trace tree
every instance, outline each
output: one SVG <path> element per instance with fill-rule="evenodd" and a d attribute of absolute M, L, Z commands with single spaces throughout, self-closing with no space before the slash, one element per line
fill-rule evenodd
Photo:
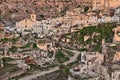
<path fill-rule="evenodd" d="M 84 9 L 84 12 L 86 12 L 90 9 L 89 8 L 87 5 Z"/>
<path fill-rule="evenodd" d="M 10 49 L 9 47 L 9 51 L 13 52 L 13 53 L 17 52 L 18 48 L 14 46 L 13 45 Z"/>

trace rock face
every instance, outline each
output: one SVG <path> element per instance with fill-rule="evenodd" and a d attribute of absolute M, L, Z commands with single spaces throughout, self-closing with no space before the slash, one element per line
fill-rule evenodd
<path fill-rule="evenodd" d="M 16 21 L 18 21 L 29 16 L 29 14 L 34 13 L 38 15 L 37 18 L 39 19 L 43 18 L 56 17 L 61 16 L 65 14 L 66 10 L 75 8 L 81 6 L 83 4 L 87 3 L 87 4 L 91 3 L 91 0 L 0 0 L 0 17 L 4 18 L 6 20 L 12 20 L 13 24 Z M 86 3 L 83 3 L 84 2 Z"/>

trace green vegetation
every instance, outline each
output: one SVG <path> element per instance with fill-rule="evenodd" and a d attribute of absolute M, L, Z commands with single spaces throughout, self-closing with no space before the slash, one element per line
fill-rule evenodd
<path fill-rule="evenodd" d="M 58 62 L 62 63 L 68 60 L 69 60 L 68 56 L 64 55 L 62 51 L 60 50 L 59 49 L 57 54 L 56 52 L 55 58 L 56 58 Z"/>
<path fill-rule="evenodd" d="M 28 43 L 23 46 L 19 48 L 24 49 L 28 48 L 33 47 L 33 49 L 37 49 L 38 48 L 36 43 L 30 42 Z"/>
<path fill-rule="evenodd" d="M 111 43 L 113 39 L 113 33 L 112 29 L 116 27 L 117 26 L 113 23 L 108 23 L 104 24 L 101 24 L 97 26 L 93 26 L 85 27 L 81 30 L 78 31 L 71 34 L 66 35 L 66 37 L 70 35 L 71 37 L 71 42 L 76 42 L 76 44 L 79 44 L 84 46 L 88 45 L 92 45 L 92 43 L 96 43 L 97 44 L 93 46 L 94 51 L 100 51 L 101 47 L 102 46 L 100 46 L 102 42 L 102 38 L 103 40 L 104 38 L 107 43 Z M 90 38 L 86 41 L 84 43 L 84 36 L 90 36 Z M 95 33 L 94 35 L 92 34 Z"/>
<path fill-rule="evenodd" d="M 98 43 L 98 44 L 91 46 L 93 47 L 93 51 L 99 51 L 100 53 L 101 49 L 101 44 Z"/>
<path fill-rule="evenodd" d="M 12 42 L 14 45 L 18 39 L 19 38 L 9 38 L 11 39 L 7 38 L 3 38 L 2 40 L 1 38 L 1 41 L 3 44 L 8 42 Z"/>
<path fill-rule="evenodd" d="M 85 5 L 84 12 L 86 12 L 90 9 L 88 8 L 90 7 L 86 6 Z"/>
<path fill-rule="evenodd" d="M 53 58 L 51 57 L 55 54 L 53 52 L 49 52 L 48 57 Z"/>
<path fill-rule="evenodd" d="M 33 48 L 36 49 L 37 48 L 37 44 L 35 43 L 33 43 Z"/>
<path fill-rule="evenodd" d="M 69 55 L 67 56 L 72 57 L 74 55 L 71 51 L 65 50 L 64 51 Z"/>
<path fill-rule="evenodd" d="M 9 41 L 9 39 L 8 38 L 4 38 L 0 40 L 2 41 L 1 42 L 5 43 Z"/>
<path fill-rule="evenodd" d="M 73 62 L 67 65 L 68 66 L 74 66 L 72 65 L 76 64 L 80 62 L 77 61 Z"/>
<path fill-rule="evenodd" d="M 40 71 L 44 71 L 49 70 L 49 69 L 57 66 L 59 64 L 50 64 L 44 67 L 40 67 Z"/>
<path fill-rule="evenodd" d="M 23 49 L 28 48 L 32 45 L 32 42 L 31 42 L 29 43 L 28 43 L 25 45 L 19 48 Z"/>
<path fill-rule="evenodd" d="M 9 48 L 9 52 L 10 51 L 14 53 L 17 52 L 18 48 L 15 46 L 11 46 L 13 47 Z"/>
<path fill-rule="evenodd" d="M 60 13 L 63 17 L 65 15 L 67 10 L 68 10 L 68 8 L 63 8 L 65 9 L 60 12 Z"/>
<path fill-rule="evenodd" d="M 2 59 L 5 64 L 10 61 L 14 61 L 14 59 L 9 57 L 6 57 L 2 58 Z"/>
<path fill-rule="evenodd" d="M 35 64 L 29 64 L 30 68 L 33 70 L 40 70 L 40 66 Z"/>
<path fill-rule="evenodd" d="M 40 19 L 43 19 L 41 20 L 45 19 L 45 16 L 44 15 L 39 15 Z"/>
<path fill-rule="evenodd" d="M 77 32 L 75 32 L 73 36 L 75 36 L 73 38 L 82 43 L 84 42 L 83 39 L 84 36 L 86 35 L 93 36 L 91 35 L 95 32 L 101 34 L 96 37 L 99 39 L 105 38 L 106 42 L 112 42 L 113 34 L 112 29 L 116 26 L 113 24 L 108 23 L 104 25 L 94 26 L 92 26 L 86 27 L 81 30 Z M 89 41 L 92 40 L 91 38 Z"/>
<path fill-rule="evenodd" d="M 15 44 L 18 39 L 19 38 L 13 38 L 9 40 L 14 44 Z"/>
<path fill-rule="evenodd" d="M 85 48 L 81 48 L 80 51 L 87 51 L 87 49 Z"/>

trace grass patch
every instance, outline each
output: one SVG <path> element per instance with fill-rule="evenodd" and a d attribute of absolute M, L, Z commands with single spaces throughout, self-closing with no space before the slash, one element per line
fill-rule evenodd
<path fill-rule="evenodd" d="M 84 46 L 88 45 L 92 46 L 92 42 L 93 42 L 97 45 L 94 45 L 93 47 L 95 51 L 100 51 L 101 50 L 100 46 L 102 42 L 102 39 L 105 39 L 106 43 L 111 43 L 113 40 L 113 36 L 114 34 L 112 30 L 114 30 L 112 29 L 116 27 L 117 26 L 113 23 L 108 23 L 104 24 L 100 24 L 96 26 L 91 26 L 85 27 L 82 29 L 73 33 L 69 34 L 68 33 L 65 37 L 69 36 L 70 34 L 71 36 L 71 38 L 70 39 L 72 44 L 70 45 L 73 45 L 75 41 L 75 44 L 78 44 Z M 86 41 L 84 43 L 84 36 L 90 36 L 90 38 Z M 95 34 L 92 38 L 92 36 L 95 31 Z M 97 34 L 99 35 L 96 35 Z"/>
<path fill-rule="evenodd" d="M 25 45 L 19 48 L 22 48 L 20 49 L 30 48 L 30 47 L 32 44 L 32 42 L 28 43 Z"/>
<path fill-rule="evenodd" d="M 61 63 L 62 63 L 66 61 L 70 59 L 65 55 L 63 54 L 64 53 L 60 50 L 59 49 L 55 56 L 56 60 Z"/>
<path fill-rule="evenodd" d="M 9 52 L 10 51 L 14 53 L 17 52 L 18 48 L 15 46 L 11 46 L 13 47 L 9 48 Z"/>

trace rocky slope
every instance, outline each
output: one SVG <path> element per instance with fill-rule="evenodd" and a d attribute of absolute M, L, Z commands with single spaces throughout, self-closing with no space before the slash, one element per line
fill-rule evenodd
<path fill-rule="evenodd" d="M 66 10 L 72 9 L 78 7 L 80 7 L 84 2 L 88 4 L 88 3 L 92 3 L 91 2 L 90 0 L 0 0 L 0 17 L 2 20 L 2 22 L 4 18 L 6 22 L 6 20 L 9 21 L 10 21 L 14 23 L 17 21 L 18 21 L 29 16 L 29 14 L 34 13 L 38 14 L 37 15 L 37 18 L 40 20 L 45 18 L 54 17 L 63 16 L 65 14 Z"/>

